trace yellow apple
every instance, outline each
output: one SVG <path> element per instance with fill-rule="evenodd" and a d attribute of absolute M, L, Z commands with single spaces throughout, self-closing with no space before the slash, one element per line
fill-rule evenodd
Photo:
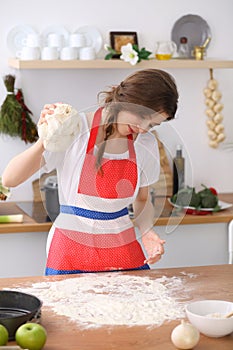
<path fill-rule="evenodd" d="M 9 335 L 8 331 L 4 325 L 0 324 L 0 344 L 1 346 L 6 345 L 8 341 Z"/>

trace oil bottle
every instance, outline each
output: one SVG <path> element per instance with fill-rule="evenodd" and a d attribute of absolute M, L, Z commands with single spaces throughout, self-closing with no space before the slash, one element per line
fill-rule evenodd
<path fill-rule="evenodd" d="M 177 145 L 176 152 L 176 154 L 173 160 L 173 195 L 177 193 L 180 189 L 184 188 L 185 184 L 185 160 L 182 154 L 182 147 L 181 145 Z"/>

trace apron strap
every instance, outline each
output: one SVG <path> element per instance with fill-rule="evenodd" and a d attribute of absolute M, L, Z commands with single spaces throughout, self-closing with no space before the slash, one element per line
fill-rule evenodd
<path fill-rule="evenodd" d="M 102 115 L 102 112 L 103 108 L 100 108 L 95 112 L 91 128 L 90 135 L 89 139 L 86 153 L 91 154 L 93 154 L 94 148 L 96 141 L 97 136 L 100 123 Z M 132 134 L 131 134 L 127 136 L 128 140 L 129 158 L 134 159 L 136 158 L 135 151 L 133 143 L 133 138 Z"/>
<path fill-rule="evenodd" d="M 91 128 L 89 140 L 86 153 L 93 153 L 94 148 L 98 132 L 99 126 L 101 120 L 102 112 L 103 108 L 100 108 L 95 112 Z"/>

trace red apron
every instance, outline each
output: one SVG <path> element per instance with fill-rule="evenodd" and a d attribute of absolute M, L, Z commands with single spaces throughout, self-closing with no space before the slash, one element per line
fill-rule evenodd
<path fill-rule="evenodd" d="M 90 202 L 89 208 L 83 208 L 66 205 L 61 205 L 61 215 L 75 215 L 78 220 L 87 220 L 93 222 L 93 225 L 103 226 L 104 233 L 96 233 L 94 229 L 92 233 L 84 231 L 77 228 L 71 230 L 57 227 L 55 229 L 48 256 L 46 274 L 60 274 L 99 271 L 122 270 L 140 268 L 144 263 L 145 257 L 141 247 L 136 238 L 135 231 L 128 214 L 126 206 L 115 212 L 109 212 L 104 200 L 111 201 L 115 201 L 119 200 L 123 203 L 130 204 L 129 200 L 133 197 L 136 188 L 138 176 L 137 171 L 136 158 L 132 136 L 128 137 L 129 158 L 125 159 L 109 159 L 103 157 L 101 165 L 101 171 L 96 170 L 96 158 L 94 154 L 94 148 L 99 127 L 101 120 L 102 108 L 95 112 L 85 157 L 77 190 L 77 199 L 79 195 L 85 198 L 85 203 Z M 105 232 L 105 227 L 110 227 L 114 219 L 119 223 L 119 230 Z M 98 208 L 93 208 L 90 201 L 94 196 L 99 202 Z"/>

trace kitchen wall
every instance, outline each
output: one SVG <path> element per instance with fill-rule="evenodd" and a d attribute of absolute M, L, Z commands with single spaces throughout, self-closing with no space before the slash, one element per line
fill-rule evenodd
<path fill-rule="evenodd" d="M 119 70 L 27 70 L 18 71 L 8 67 L 7 61 L 10 54 L 8 49 L 6 40 L 8 32 L 17 25 L 29 24 L 41 34 L 49 25 L 63 25 L 71 32 L 85 25 L 95 26 L 101 33 L 105 42 L 109 42 L 108 31 L 138 31 L 139 47 L 144 47 L 154 52 L 156 41 L 170 39 L 173 24 L 182 16 L 188 14 L 196 14 L 202 16 L 208 23 L 212 32 L 212 40 L 208 50 L 208 57 L 233 60 L 233 23 L 232 19 L 233 7 L 233 0 L 197 0 L 193 1 L 181 0 L 148 0 L 144 1 L 138 0 L 68 0 L 64 1 L 44 0 L 37 2 L 26 0 L 10 0 L 1 2 L 0 21 L 0 50 L 1 54 L 0 67 L 0 75 L 11 74 L 16 74 L 16 87 L 22 87 L 26 103 L 33 112 L 35 123 L 38 119 L 41 107 L 47 102 L 62 101 L 72 104 L 79 109 L 95 105 L 97 93 L 111 85 L 119 82 L 127 75 L 131 73 L 133 69 Z M 233 86 L 233 69 L 216 69 L 213 76 L 218 80 L 220 89 L 223 95 L 222 101 L 224 105 L 224 123 L 226 130 L 226 139 L 218 149 L 213 149 L 208 146 L 205 110 L 203 91 L 209 77 L 209 71 L 201 69 L 172 69 L 168 70 L 176 79 L 180 95 L 180 102 L 176 120 L 167 125 L 160 128 L 159 133 L 169 152 L 174 155 L 176 145 L 180 138 L 185 148 L 186 166 L 186 180 L 187 184 L 198 186 L 202 183 L 216 187 L 220 192 L 233 192 L 233 102 L 232 98 Z M 19 139 L 13 139 L 4 135 L 0 135 L 0 174 L 13 156 L 30 146 L 25 144 Z M 40 176 L 37 174 L 24 184 L 13 190 L 11 200 L 27 200 L 32 198 L 32 180 Z M 0 104 L 6 96 L 6 92 L 2 79 L 0 85 Z M 106 52 L 102 51 L 99 56 L 104 56 Z"/>

